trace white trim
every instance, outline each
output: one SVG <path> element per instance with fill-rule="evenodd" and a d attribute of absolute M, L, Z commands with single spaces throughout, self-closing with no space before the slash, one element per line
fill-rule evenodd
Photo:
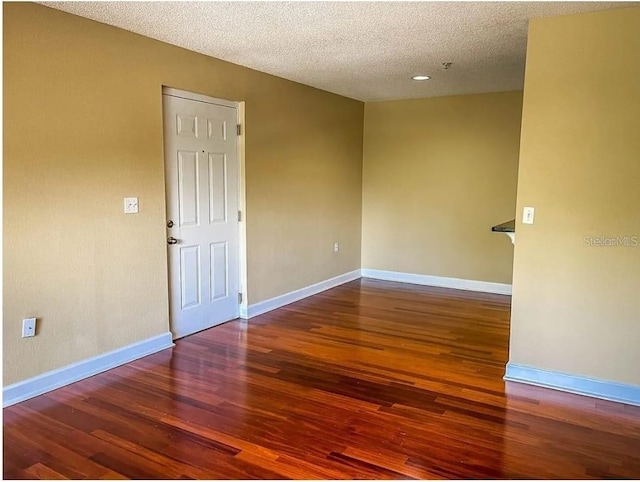
<path fill-rule="evenodd" d="M 241 306 L 240 317 L 244 319 L 248 319 L 265 313 L 324 291 L 340 285 L 361 278 L 361 270 L 358 269 L 297 290 L 254 304 L 250 305 L 244 310 Z"/>
<path fill-rule="evenodd" d="M 507 295 L 511 295 L 512 291 L 512 285 L 500 283 L 453 278 L 425 275 L 382 270 L 370 269 L 362 269 L 362 277 L 383 280 L 439 287 L 467 290 Z"/>
<path fill-rule="evenodd" d="M 225 100 L 191 92 L 163 86 L 162 89 L 162 95 L 167 95 L 200 102 L 223 106 L 225 107 L 238 108 L 238 102 Z"/>
<path fill-rule="evenodd" d="M 171 333 L 167 332 L 160 335 L 72 364 L 5 387 L 3 387 L 3 408 L 34 397 L 97 374 L 165 349 L 174 346 Z"/>
<path fill-rule="evenodd" d="M 607 400 L 640 406 L 640 386 L 627 384 L 608 380 L 598 379 L 555 371 L 542 369 L 524 365 L 520 365 L 509 362 L 506 367 L 504 380 L 528 384 Z"/>
<path fill-rule="evenodd" d="M 248 282 L 247 249 L 247 214 L 246 191 L 246 172 L 245 141 L 246 137 L 245 132 L 245 102 L 238 102 L 237 119 L 238 124 L 242 126 L 242 132 L 237 138 L 238 176 L 238 209 L 242 214 L 239 223 L 239 268 L 240 272 L 239 279 L 240 282 L 239 291 L 242 296 L 242 301 L 239 308 L 239 314 L 246 313 L 248 308 Z"/>

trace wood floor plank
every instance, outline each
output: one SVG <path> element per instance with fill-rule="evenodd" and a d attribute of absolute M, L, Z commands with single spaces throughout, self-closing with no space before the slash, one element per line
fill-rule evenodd
<path fill-rule="evenodd" d="M 177 340 L 175 347 L 3 410 L 3 476 L 8 479 L 125 479 L 280 479 L 595 478 L 640 478 L 640 408 L 501 380 L 508 357 L 510 297 L 363 279 L 337 287 L 245 322 L 235 321 Z"/>
<path fill-rule="evenodd" d="M 25 475 L 27 475 L 33 479 L 56 480 L 67 480 L 67 478 L 52 469 L 41 463 L 37 463 L 32 466 L 24 470 Z"/>

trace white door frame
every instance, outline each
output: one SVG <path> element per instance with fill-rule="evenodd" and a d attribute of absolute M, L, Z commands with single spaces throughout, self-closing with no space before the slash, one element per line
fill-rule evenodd
<path fill-rule="evenodd" d="M 164 94 L 186 99 L 235 108 L 237 113 L 237 124 L 241 126 L 241 130 L 237 138 L 238 188 L 238 209 L 241 214 L 238 224 L 239 230 L 239 292 L 242 298 L 239 308 L 240 319 L 247 319 L 248 305 L 247 242 L 246 236 L 247 232 L 246 227 L 247 212 L 246 207 L 246 188 L 245 177 L 246 173 L 245 154 L 245 101 L 236 102 L 169 87 L 162 86 L 160 101 Z M 165 186 L 165 223 L 168 218 L 166 198 L 167 186 L 166 174 L 163 167 L 163 174 Z M 165 261 L 167 268 L 167 279 L 169 282 L 169 267 L 168 250 L 166 250 Z M 167 299 L 170 299 L 168 282 L 167 289 Z M 172 320 L 169 320 L 171 326 Z"/>

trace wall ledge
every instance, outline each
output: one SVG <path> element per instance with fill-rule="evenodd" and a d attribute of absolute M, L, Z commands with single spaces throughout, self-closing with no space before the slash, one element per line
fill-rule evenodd
<path fill-rule="evenodd" d="M 528 384 L 607 400 L 640 406 L 640 386 L 621 383 L 613 381 L 588 377 L 516 364 L 509 362 L 507 365 L 504 380 Z"/>
<path fill-rule="evenodd" d="M 357 269 L 306 287 L 257 303 L 248 306 L 247 308 L 241 306 L 240 313 L 240 318 L 245 319 L 249 319 L 319 293 L 348 282 L 361 278 L 361 270 Z"/>
<path fill-rule="evenodd" d="M 14 384 L 3 387 L 3 408 L 37 396 L 135 360 L 174 346 L 171 331 L 127 346 L 51 371 L 36 376 Z"/>
<path fill-rule="evenodd" d="M 422 285 L 458 289 L 507 295 L 511 295 L 512 291 L 512 285 L 500 283 L 452 278 L 418 274 L 372 269 L 362 269 L 362 277 L 388 281 L 392 281 Z"/>

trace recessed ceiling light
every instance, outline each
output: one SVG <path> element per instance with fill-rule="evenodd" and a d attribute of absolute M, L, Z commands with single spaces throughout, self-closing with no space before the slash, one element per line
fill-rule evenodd
<path fill-rule="evenodd" d="M 417 81 L 425 81 L 430 79 L 430 76 L 424 75 L 416 75 L 412 77 L 412 80 Z"/>

